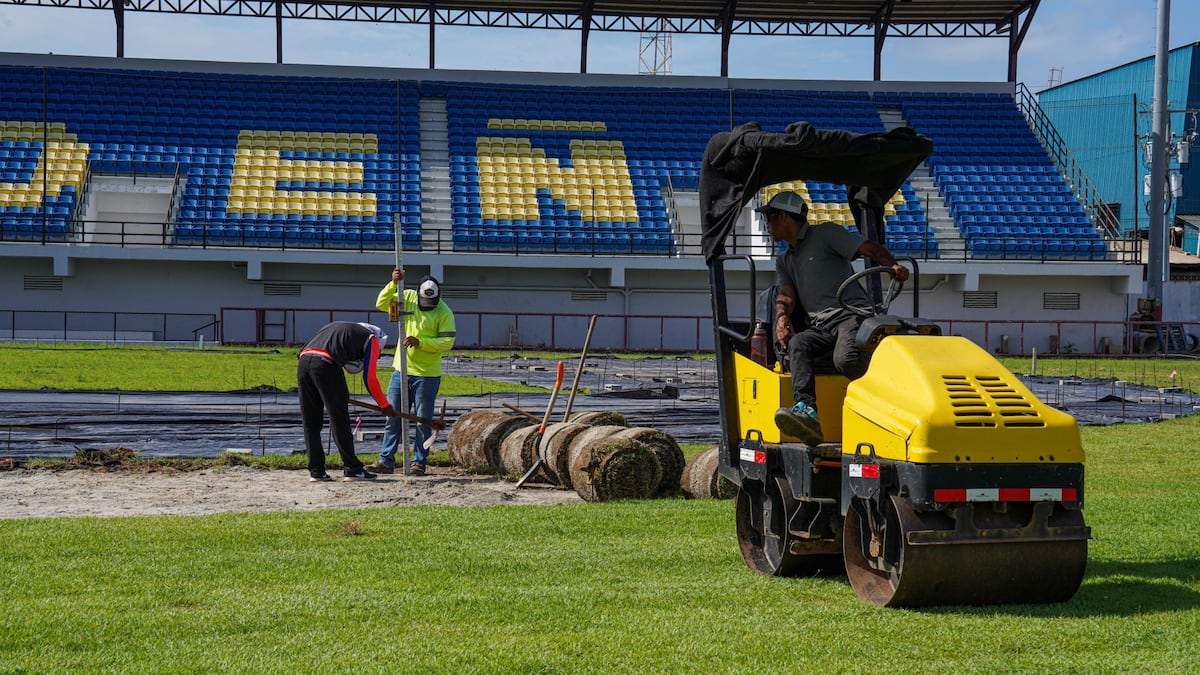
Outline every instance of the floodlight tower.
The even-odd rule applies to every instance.
[[[1062,83],[1063,71],[1063,67],[1050,67],[1047,84],[1047,88],[1057,86]]]
[[[663,30],[665,22],[659,18],[652,27],[653,31],[640,33],[639,50],[639,74],[660,75],[670,75],[672,71],[672,40],[671,33]]]

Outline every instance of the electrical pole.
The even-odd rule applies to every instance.
[[[1152,124],[1149,211],[1149,258],[1147,272],[1147,296],[1154,304],[1154,315],[1156,320],[1161,320],[1162,314],[1164,282],[1167,276],[1165,187],[1167,166],[1166,145],[1169,132],[1169,117],[1167,101],[1169,53],[1168,45],[1170,0],[1157,0],[1157,17],[1154,90],[1152,112]]]

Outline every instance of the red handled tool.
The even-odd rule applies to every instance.
[[[564,374],[564,363],[560,360],[557,366],[556,382],[546,409],[538,429],[538,447],[540,447],[542,437],[548,423],[563,382]],[[517,483],[515,487],[519,488],[536,474],[541,468],[542,460],[539,453],[532,466]]]

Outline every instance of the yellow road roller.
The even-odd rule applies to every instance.
[[[705,254],[710,273],[722,431],[719,454],[721,474],[739,486],[735,508],[737,539],[746,566],[764,575],[785,576],[844,573],[858,598],[886,607],[1062,602],[1075,595],[1085,571],[1090,530],[1083,521],[1084,455],[1075,419],[1043,403],[993,356],[963,337],[944,336],[933,322],[889,314],[890,302],[901,292],[900,283],[880,279],[890,268],[869,266],[842,285],[864,282],[874,302],[857,335],[858,347],[871,358],[864,376],[852,381],[837,373],[817,374],[817,399],[825,438],[811,446],[782,434],[772,419],[776,409],[793,405],[790,374],[751,359],[752,329],[756,324],[755,258],[726,252],[725,241],[740,213],[761,187],[786,181],[813,180],[846,185],[848,203],[863,236],[886,244],[882,207],[933,148],[930,140],[908,129],[866,134],[816,129],[801,121],[782,132],[767,132],[752,123],[712,136],[701,167],[700,195]],[[749,289],[726,287],[726,265],[748,280]],[[731,320],[730,297],[749,298],[748,311]],[[920,288],[917,263],[909,258],[914,288]]]

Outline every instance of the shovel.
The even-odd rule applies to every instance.
[[[439,417],[435,419],[422,417],[408,413],[393,410],[393,415],[398,418],[420,423],[430,427],[435,431],[423,443],[423,449],[428,450],[432,448],[441,430],[445,429],[445,416],[446,402],[443,400]],[[381,408],[376,403],[350,398],[349,403],[356,406],[372,410],[381,413]]]

